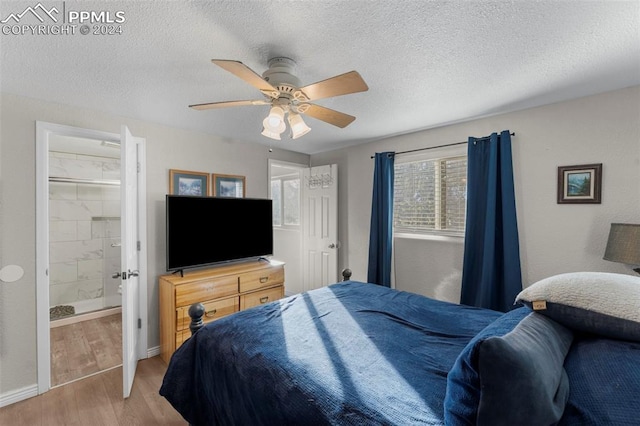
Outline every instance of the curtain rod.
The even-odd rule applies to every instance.
[[[464,142],[459,142],[446,144],[435,146],[415,149],[411,150],[396,152],[395,155],[397,155],[416,152],[420,151],[440,148],[459,145],[466,144],[469,142],[467,141],[462,141]],[[479,140],[486,139],[490,138],[490,136],[479,138],[475,138]],[[515,136],[515,132],[513,132],[509,134],[512,136]],[[375,156],[371,156],[371,159],[375,158]]]

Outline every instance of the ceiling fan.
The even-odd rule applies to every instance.
[[[263,121],[263,128],[262,135],[273,139],[280,140],[280,136],[286,129],[285,116],[287,116],[292,138],[295,139],[307,133],[311,130],[303,120],[301,114],[309,116],[341,128],[345,127],[355,120],[353,116],[318,105],[309,102],[331,97],[360,92],[367,91],[368,87],[358,72],[352,71],[308,85],[301,87],[299,79],[294,75],[295,63],[291,58],[277,57],[268,61],[269,67],[261,76],[239,61],[212,59],[213,63],[242,79],[262,92],[266,99],[258,100],[240,100],[189,105],[192,109],[201,110],[238,106],[257,105],[271,105],[269,114]]]

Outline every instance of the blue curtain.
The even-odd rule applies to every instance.
[[[521,270],[513,177],[511,139],[509,131],[502,131],[500,135],[493,133],[490,137],[477,139],[470,136],[468,143],[467,204],[461,303],[468,305],[483,307],[505,312],[513,308],[515,297],[522,290]]]
[[[373,283],[389,287],[391,286],[392,242],[394,173],[394,152],[375,153],[375,162],[372,207],[369,248],[369,261],[367,281]]]

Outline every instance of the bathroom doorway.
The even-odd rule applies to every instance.
[[[53,387],[122,365],[121,281],[114,273],[121,271],[120,210],[120,145],[114,142],[54,134],[49,137],[48,161],[49,167],[49,301],[51,356],[51,383]]]
[[[120,149],[119,144],[91,139],[52,134],[49,141],[49,250],[50,320],[54,323],[59,320],[105,309],[119,308],[121,304],[120,279],[112,277],[112,273],[120,271]]]
[[[36,189],[37,283],[38,393],[43,393],[54,387],[110,369],[123,366],[123,396],[128,397],[137,359],[147,358],[146,231],[139,223],[145,223],[144,139],[132,137],[124,125],[121,135],[42,122],[37,122],[36,166],[37,182]]]

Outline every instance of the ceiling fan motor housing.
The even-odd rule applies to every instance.
[[[269,68],[262,74],[262,77],[273,86],[280,91],[282,95],[288,95],[289,99],[300,86],[300,80],[294,75],[296,64],[292,59],[283,57],[277,57],[269,60],[268,64]]]

